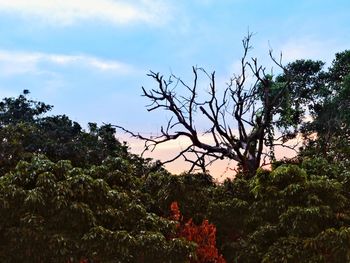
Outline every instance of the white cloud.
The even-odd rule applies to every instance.
[[[105,72],[109,71],[115,73],[123,74],[127,74],[136,71],[133,67],[127,64],[118,61],[101,59],[96,57],[83,55],[68,55],[46,54],[41,54],[40,59],[43,62],[47,62],[52,63],[63,66],[68,65],[73,65],[81,67],[89,67],[101,71],[105,71]]]
[[[335,53],[344,50],[344,45],[339,44],[332,40],[321,40],[315,39],[311,37],[301,37],[299,38],[295,38],[288,40],[281,45],[279,49],[275,50],[281,51],[283,56],[283,63],[289,62],[293,61],[297,59],[309,59],[320,60],[330,63],[333,59]]]
[[[62,67],[86,68],[92,70],[103,72],[108,72],[116,74],[128,74],[133,73],[137,70],[129,65],[118,61],[101,59],[96,57],[85,55],[72,55],[56,54],[33,52],[23,52],[0,50],[0,74],[5,75],[15,75],[29,73],[39,74],[43,72],[47,72],[47,65]]]
[[[40,58],[39,54],[33,53],[20,53],[4,51],[0,51],[0,67],[1,69],[0,74],[5,75],[13,75],[22,74],[30,72],[34,72],[38,70],[36,66]]]
[[[136,0],[132,1],[122,0],[39,0],[0,0],[0,11],[18,14],[24,17],[37,18],[59,25],[69,25],[84,20],[96,20],[108,22],[114,24],[127,24],[137,22],[152,24],[158,24],[163,23],[170,17],[169,6],[166,1],[156,0]]]

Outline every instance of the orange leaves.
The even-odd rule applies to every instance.
[[[177,202],[172,202],[170,207],[171,211],[171,219],[175,221],[180,221],[181,215],[181,211],[180,213],[179,207]],[[182,222],[182,219],[181,220]]]
[[[227,263],[221,254],[220,256],[218,250],[216,247],[216,229],[215,225],[209,223],[208,220],[204,220],[199,226],[194,223],[192,219],[185,223],[183,221],[179,207],[177,202],[173,202],[170,207],[171,211],[171,219],[179,222],[177,233],[177,237],[182,237],[197,244],[196,254],[197,258],[189,262],[194,263]]]

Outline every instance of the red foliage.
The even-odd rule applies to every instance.
[[[190,261],[192,263],[227,263],[221,254],[220,256],[218,250],[216,247],[216,229],[215,225],[209,223],[208,220],[204,220],[201,225],[197,225],[193,223],[192,219],[185,223],[184,222],[180,212],[179,207],[177,202],[173,202],[170,207],[171,211],[171,219],[179,222],[177,234],[178,237],[182,237],[197,244],[196,254],[197,258]]]
[[[182,221],[181,215],[178,204],[177,202],[172,202],[170,207],[171,211],[171,219],[175,221],[180,221],[178,222]]]

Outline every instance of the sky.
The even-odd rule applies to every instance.
[[[302,58],[316,59],[331,63],[335,53],[350,48],[350,2],[346,0],[295,0],[291,1],[271,0],[53,0],[0,0],[0,97],[18,96],[24,88],[30,90],[31,98],[54,105],[53,114],[65,114],[85,127],[88,122],[109,123],[123,126],[135,132],[146,134],[157,134],[161,125],[170,120],[167,112],[146,112],[147,99],[141,96],[143,86],[147,89],[156,88],[155,83],[146,75],[151,70],[166,76],[174,74],[187,81],[191,81],[191,66],[203,67],[209,72],[215,71],[218,84],[223,86],[237,69],[243,51],[241,40],[246,36],[248,31],[254,33],[252,40],[253,49],[250,55],[259,59],[268,68],[273,66],[267,55],[271,48],[277,57],[282,52],[283,64]],[[178,150],[179,145],[167,145],[154,154],[155,158],[165,158]],[[131,148],[136,152],[141,150],[141,144],[130,139]],[[171,168],[179,171],[179,164]],[[123,141],[126,135],[120,134]],[[202,83],[204,90],[207,84]]]

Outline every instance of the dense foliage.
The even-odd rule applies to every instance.
[[[184,221],[182,216],[177,202],[173,202],[170,207],[171,207],[171,218],[179,223],[177,225],[176,237],[184,237],[185,239],[193,242],[197,245],[195,257],[190,260],[190,263],[211,262],[222,263],[226,263],[222,255],[220,255],[216,246],[216,227],[208,222],[208,220],[204,220],[200,225],[195,224],[191,218],[186,222]]]
[[[0,262],[65,262],[69,259],[89,258],[99,262],[171,262],[184,262],[193,249],[191,244],[180,239],[166,239],[174,232],[175,226],[174,222],[148,212],[142,202],[143,194],[139,191],[141,181],[135,176],[132,166],[125,160],[118,158],[107,159],[101,166],[94,166],[89,169],[76,168],[71,165],[70,161],[60,161],[55,163],[42,156],[34,156],[30,162],[20,161],[15,169],[0,179],[0,209],[1,213],[0,230]]]
[[[31,100],[27,91],[16,98],[5,98],[0,103],[0,262],[173,262],[192,262],[205,263],[238,262],[350,262],[350,131],[350,51],[345,51],[338,54],[329,69],[325,70],[323,61],[300,60],[287,65],[288,72],[277,77],[272,84],[277,87],[288,79],[290,86],[284,97],[290,98],[288,107],[280,107],[280,128],[291,134],[290,138],[301,133],[304,137],[304,145],[296,158],[274,163],[271,170],[258,169],[254,176],[248,177],[238,173],[234,179],[216,183],[208,173],[172,175],[156,162],[142,158],[129,152],[127,144],[117,141],[114,127],[108,124],[100,127],[91,122],[86,130],[64,115],[53,116],[48,114],[52,106]],[[311,121],[304,121],[307,115]]]
[[[47,112],[52,109],[52,106],[41,102],[37,102],[27,98],[29,92],[25,90],[18,98],[5,98],[0,104],[0,176],[4,174],[15,167],[18,161],[23,160],[30,160],[33,154],[43,154],[53,161],[66,160],[70,160],[74,166],[83,167],[100,164],[106,157],[127,156],[127,147],[119,142],[115,137],[115,129],[109,124],[99,127],[94,123],[88,123],[88,131],[83,130],[79,124],[69,119],[66,115],[46,116]]]

